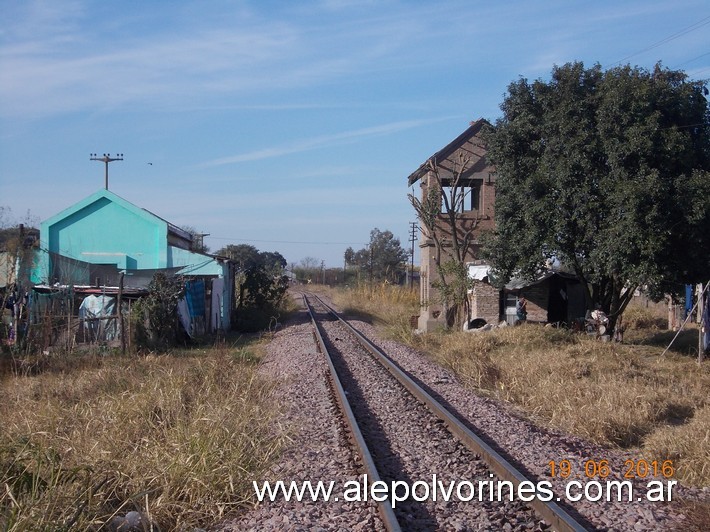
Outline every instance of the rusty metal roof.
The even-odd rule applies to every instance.
[[[554,276],[557,276],[569,281],[580,281],[575,274],[559,271],[548,270],[548,271],[543,272],[535,279],[531,280],[523,278],[512,278],[505,286],[505,290],[517,290],[534,286],[541,283]]]

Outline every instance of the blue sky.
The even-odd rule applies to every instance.
[[[341,266],[344,249],[365,247],[371,228],[390,229],[407,247],[408,223],[416,218],[407,198],[406,176],[478,118],[496,120],[508,84],[520,77],[547,79],[553,65],[578,60],[608,68],[625,62],[651,69],[658,60],[669,67],[683,69],[694,79],[710,78],[710,5],[707,0],[519,1],[442,1],[358,0],[268,1],[207,0],[178,1],[0,0],[0,201],[16,221],[46,219],[104,186],[104,164],[89,160],[89,153],[124,153],[124,161],[110,164],[110,190],[174,223],[211,234],[205,240],[213,252],[226,244],[251,243],[261,250],[279,251],[292,263],[310,256],[331,266]]]

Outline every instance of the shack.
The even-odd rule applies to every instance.
[[[228,259],[199,252],[193,235],[149,211],[139,207],[108,190],[102,189],[74,204],[41,223],[40,232],[40,248],[32,275],[33,292],[44,297],[55,296],[71,288],[74,302],[90,295],[105,297],[100,306],[118,295],[119,286],[128,300],[145,292],[154,274],[161,272],[168,276],[179,276],[186,280],[186,297],[180,306],[180,317],[187,334],[195,335],[229,329],[234,305],[234,264]],[[94,302],[92,308],[96,311],[98,303]]]

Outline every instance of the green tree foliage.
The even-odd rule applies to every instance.
[[[157,272],[148,286],[149,294],[137,301],[132,310],[132,319],[135,324],[137,344],[143,347],[166,349],[177,342],[178,328],[178,315],[177,308],[179,301],[184,297],[185,285],[183,277],[169,277],[161,272]]]
[[[264,268],[254,268],[246,273],[241,284],[243,288],[242,297],[239,302],[239,306],[244,309],[276,309],[280,304],[288,287],[288,279],[284,276],[275,277]]]
[[[284,269],[287,263],[285,258],[278,252],[260,252],[255,246],[245,244],[227,246],[218,251],[216,255],[228,257],[237,263],[237,271],[235,281],[236,298],[235,327],[243,331],[257,331],[268,327],[270,322],[278,317],[279,309],[288,288],[288,280],[284,273]]]
[[[375,227],[370,233],[370,242],[368,246],[355,252],[350,246],[345,252],[344,257],[347,264],[358,267],[363,271],[367,272],[373,280],[397,283],[404,269],[409,255],[402,247],[399,239],[394,237],[393,233],[389,230],[381,231]]]
[[[344,259],[346,264],[354,264],[355,262],[355,252],[353,248],[352,247],[348,247],[344,253]]]
[[[597,65],[586,70],[581,62],[553,68],[550,82],[519,80],[510,84],[502,106],[503,116],[487,134],[488,156],[497,169],[496,230],[487,244],[487,254],[500,283],[517,274],[533,279],[549,260],[557,260],[574,271],[587,289],[589,308],[598,304],[617,321],[637,287],[647,286],[656,294],[677,293],[684,283],[707,281],[710,276],[710,127],[705,82],[689,81],[683,72],[669,70],[657,65],[653,71],[625,66],[604,71]]]
[[[202,232],[191,226],[183,226],[180,228],[188,233],[192,236],[191,252],[192,251],[199,253],[206,254],[210,252],[210,248],[204,244],[204,237],[206,234]]]
[[[285,268],[287,264],[286,259],[278,252],[262,252],[259,254],[262,265],[269,272],[281,274]]]
[[[246,244],[239,244],[237,245],[231,244],[217,251],[216,255],[226,257],[238,264],[237,265],[238,269],[245,270],[249,269],[262,263],[258,249],[252,245]]]

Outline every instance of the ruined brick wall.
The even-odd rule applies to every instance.
[[[547,311],[549,295],[549,283],[545,282],[527,288],[522,291],[522,295],[527,299],[527,321],[534,322],[547,322]]]
[[[484,319],[488,323],[496,325],[500,322],[500,291],[487,283],[483,282],[477,282],[469,295],[471,306],[471,311],[472,319],[480,318]]]

